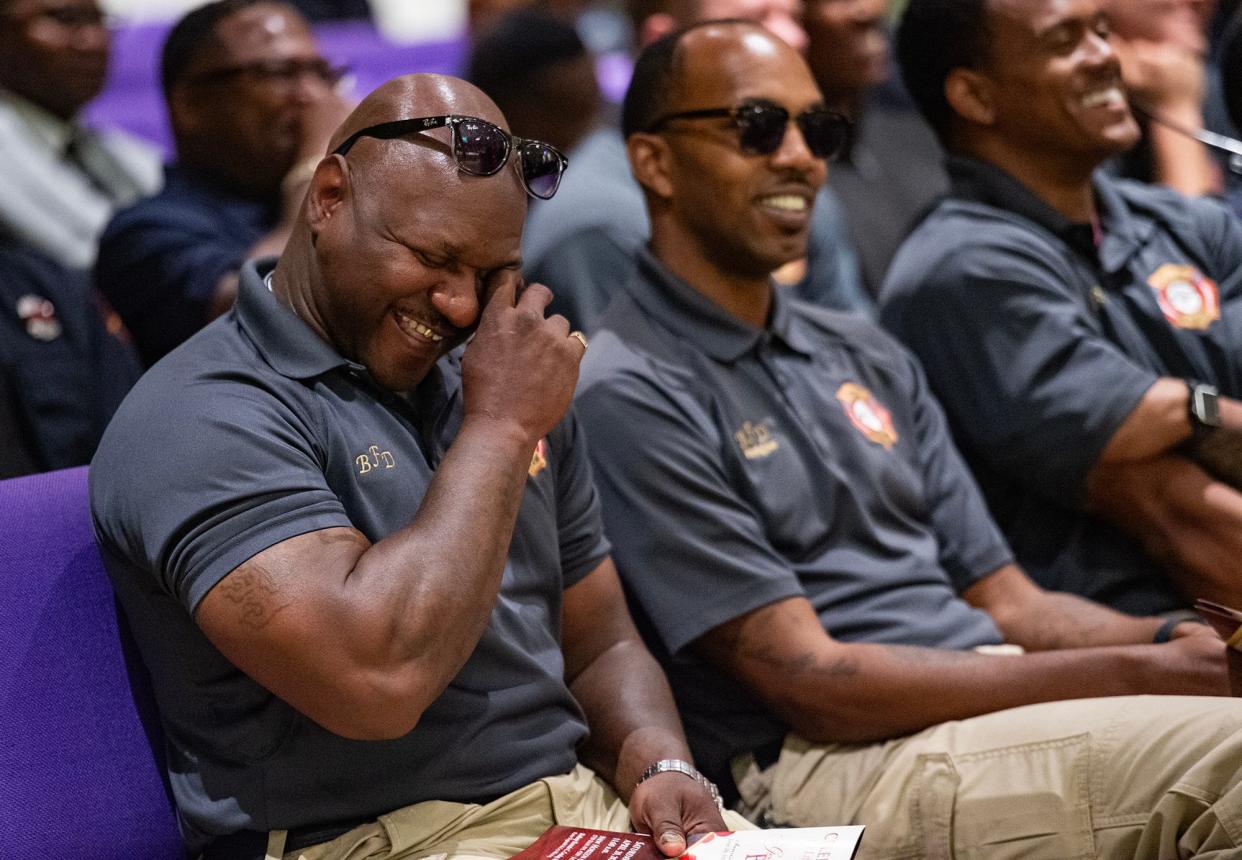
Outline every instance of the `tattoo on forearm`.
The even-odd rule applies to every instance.
[[[787,657],[776,653],[774,649],[766,645],[743,646],[739,656],[744,660],[760,663],[765,669],[783,673],[791,677],[801,678],[814,677],[838,677],[855,675],[859,670],[858,661],[847,656],[840,656],[827,661],[820,661],[812,651],[791,657]]]
[[[282,597],[270,572],[261,565],[251,561],[238,568],[220,583],[221,594],[231,603],[240,609],[239,619],[241,623],[255,630],[263,629],[278,614],[290,605],[292,601]]]

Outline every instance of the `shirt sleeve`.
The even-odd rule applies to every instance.
[[[90,478],[92,511],[97,535],[116,555],[156,578],[161,586],[193,613],[206,593],[234,569],[259,552],[296,535],[330,527],[351,526],[342,504],[326,483],[313,415],[304,414],[257,386],[221,379],[193,382],[194,396],[181,398],[179,410],[168,410],[149,373],[118,412],[92,464]]]
[[[572,409],[554,434],[552,442],[556,483],[558,530],[563,585],[566,589],[589,575],[608,555],[610,547],[604,535],[598,494],[592,476],[584,434]]]
[[[930,517],[940,547],[939,560],[954,588],[959,593],[1013,560],[1012,554],[1004,538],[989,513],[980,491],[950,436],[942,409],[931,392],[918,362],[910,356],[911,376],[914,382],[912,410]]]
[[[244,261],[244,251],[235,240],[222,235],[203,218],[150,200],[118,215],[108,226],[101,239],[95,271],[96,285],[124,320],[148,366],[207,324],[207,309],[219,283],[228,274],[238,272]]]
[[[1105,445],[1158,377],[1133,362],[1103,335],[1083,296],[1073,295],[1072,273],[1059,270],[1050,251],[1033,243],[1031,248],[995,247],[956,248],[951,258],[939,258],[913,274],[914,281],[884,306],[883,321],[920,357],[935,392],[951,417],[954,433],[975,458],[1034,493],[1060,504],[1077,503],[1086,477]]]
[[[774,601],[804,594],[795,574],[768,543],[760,522],[729,482],[720,453],[724,446],[704,412],[687,411],[648,381],[633,375],[612,377],[582,391],[576,404],[587,433],[603,507],[604,522],[621,576],[670,654],[674,654],[713,628]]]

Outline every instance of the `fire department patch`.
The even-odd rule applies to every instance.
[[[540,473],[548,464],[547,458],[548,448],[546,440],[541,438],[534,449],[528,471],[529,477],[534,477]]]
[[[1158,304],[1165,317],[1173,326],[1184,329],[1203,330],[1220,317],[1219,296],[1217,285],[1192,265],[1164,264],[1149,276],[1148,283],[1156,292]]]
[[[898,440],[898,435],[893,425],[890,412],[876,400],[870,391],[864,387],[855,383],[849,382],[841,385],[835,394],[852,424],[870,441],[890,450]]]

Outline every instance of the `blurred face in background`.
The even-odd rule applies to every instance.
[[[67,120],[102,90],[106,78],[110,38],[102,12],[93,0],[0,0],[0,86]]]
[[[697,20],[736,18],[756,21],[798,51],[805,51],[807,44],[807,35],[801,23],[802,0],[699,0]]]
[[[807,0],[803,19],[808,37],[807,60],[827,103],[840,110],[851,110],[868,89],[887,80],[890,74],[889,45],[885,19],[887,0]]]
[[[315,104],[335,97],[334,89],[340,74],[321,56],[306,21],[292,7],[277,3],[265,3],[240,10],[218,22],[213,43],[205,46],[187,68],[181,80],[173,89],[170,108],[180,155],[240,188],[264,192],[274,190],[296,161],[308,110]]]

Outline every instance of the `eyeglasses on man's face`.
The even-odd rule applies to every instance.
[[[656,134],[672,121],[718,118],[731,119],[738,133],[738,144],[743,151],[766,156],[773,153],[782,145],[790,120],[789,111],[783,107],[766,101],[754,100],[736,106],[685,111],[664,115],[650,124],[646,131]],[[818,105],[799,113],[794,119],[810,151],[818,158],[831,159],[840,155],[849,141],[852,124],[848,117]]]
[[[214,69],[192,77],[190,83],[197,85],[206,85],[224,82],[236,78],[248,78],[261,84],[293,87],[305,76],[309,75],[329,87],[335,86],[349,71],[348,67],[334,65],[321,58],[259,61]]]
[[[37,7],[31,10],[13,9],[0,11],[0,19],[35,21],[46,22],[63,29],[75,31],[94,28],[110,28],[115,24],[115,20],[93,5],[53,5],[45,7]]]
[[[523,186],[529,195],[541,199],[550,199],[555,194],[568,163],[567,157],[549,143],[512,136],[491,122],[474,117],[454,115],[443,115],[398,120],[374,125],[355,132],[335,149],[333,154],[345,155],[362,137],[391,139],[446,126],[452,130],[452,152],[458,169],[470,175],[491,176],[500,171],[508,161],[511,153],[517,151],[516,164]]]

